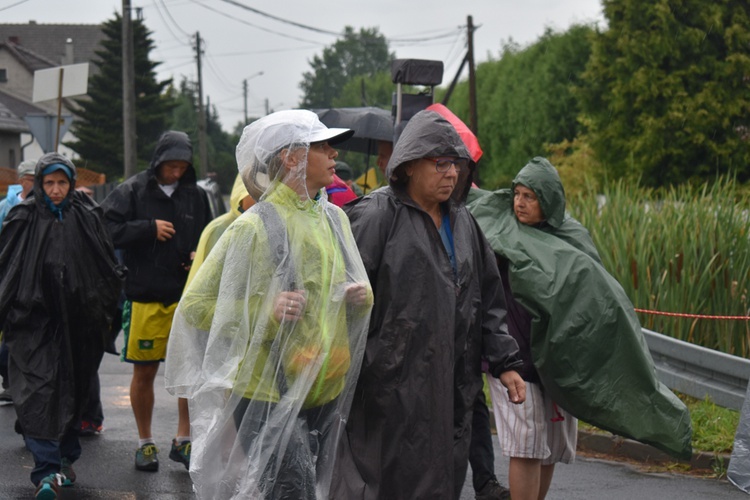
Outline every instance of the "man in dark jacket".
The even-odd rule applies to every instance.
[[[164,358],[173,315],[181,295],[201,232],[211,218],[207,197],[196,184],[196,174],[192,164],[192,145],[184,132],[168,131],[162,135],[157,145],[149,169],[130,178],[115,189],[102,203],[107,223],[116,247],[123,250],[125,263],[129,270],[125,288],[126,301],[123,317],[125,343],[121,359],[134,364],[134,368],[130,391],[131,402],[139,434],[139,444],[134,464],[137,470],[158,471],[157,451],[151,430],[154,401],[154,382],[160,363]],[[180,398],[177,436],[172,442],[170,458],[189,467],[190,451],[190,428],[187,401]]]

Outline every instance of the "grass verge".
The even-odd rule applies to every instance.
[[[690,412],[693,431],[692,441],[693,451],[712,454],[716,456],[715,464],[712,476],[719,478],[726,476],[726,465],[721,456],[731,453],[735,434],[740,418],[740,412],[718,406],[707,398],[702,400],[685,395],[677,393],[678,397],[685,403]],[[689,464],[674,462],[659,464],[649,464],[646,468],[651,472],[666,471],[689,473],[690,468]],[[606,432],[579,420],[579,428],[592,432]]]

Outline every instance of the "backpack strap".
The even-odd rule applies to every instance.
[[[283,289],[288,291],[296,289],[296,268],[290,248],[286,226],[282,220],[273,204],[265,201],[261,201],[254,206],[253,210],[260,218],[263,224],[267,234],[269,243],[271,256],[276,270],[276,275],[282,277]],[[289,264],[285,271],[280,270],[279,266],[283,259]]]

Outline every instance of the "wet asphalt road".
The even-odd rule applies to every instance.
[[[168,459],[169,446],[176,429],[177,415],[176,400],[164,390],[161,374],[157,379],[156,407],[153,428],[160,452],[160,470],[156,473],[137,472],[133,467],[134,452],[137,446],[137,435],[128,396],[131,370],[131,365],[121,362],[114,356],[106,354],[100,372],[105,417],[104,432],[98,436],[83,438],[83,455],[75,465],[78,480],[74,487],[64,489],[62,500],[177,500],[192,498],[190,477],[182,465]],[[748,497],[725,480],[702,479],[673,474],[644,474],[624,464],[579,457],[575,465],[558,465],[548,500],[576,499],[643,500],[740,499]],[[32,457],[25,449],[21,438],[12,430],[16,415],[12,406],[1,406],[0,414],[0,499],[31,499],[34,489],[29,479],[29,473],[33,465]],[[500,481],[507,485],[507,461],[496,452],[496,470]],[[460,500],[474,499],[469,473]]]

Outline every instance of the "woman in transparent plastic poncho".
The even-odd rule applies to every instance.
[[[239,170],[250,194],[260,202],[239,217],[222,236],[186,290],[175,314],[166,361],[166,386],[171,393],[189,399],[193,440],[190,472],[198,498],[328,499],[336,446],[347,417],[363,353],[373,295],[345,214],[326,199],[324,187],[332,182],[337,153],[330,145],[350,137],[352,130],[326,128],[311,111],[292,110],[273,113],[245,127],[236,151]]]

